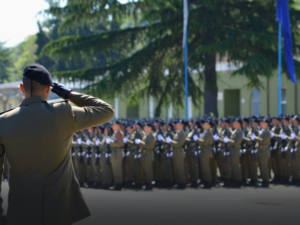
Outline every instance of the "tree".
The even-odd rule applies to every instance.
[[[10,70],[9,70],[12,65],[11,50],[8,48],[4,47],[5,42],[0,42],[0,83],[4,83],[5,81],[9,81],[10,79]]]
[[[128,95],[131,103],[138,102],[142,97],[151,95],[158,100],[155,116],[159,116],[162,105],[166,105],[172,102],[177,105],[183,105],[184,85],[184,79],[182,57],[183,11],[182,0],[143,0],[121,4],[117,1],[100,0],[96,1],[92,0],[79,1],[69,0],[67,6],[63,8],[52,7],[48,12],[54,15],[66,15],[59,29],[73,28],[87,24],[97,24],[101,21],[119,22],[126,17],[131,16],[135,22],[132,27],[100,33],[88,36],[76,35],[63,37],[46,45],[42,51],[44,55],[48,54],[52,56],[66,56],[80,53],[86,56],[102,52],[108,57],[111,49],[125,57],[114,61],[109,59],[105,66],[56,73],[56,75],[74,80],[78,79],[96,82],[89,87],[98,90],[99,95],[105,95],[111,97],[119,93]],[[204,106],[206,114],[212,112],[218,117],[217,104],[217,89],[216,55],[226,56],[228,61],[236,64],[238,68],[232,75],[242,75],[248,78],[248,87],[262,88],[259,77],[264,76],[268,77],[272,76],[277,68],[277,37],[278,27],[275,17],[276,0],[261,1],[257,0],[189,0],[189,25],[188,29],[189,55],[189,63],[190,71],[203,68],[205,86],[204,93]],[[190,73],[189,75],[189,89],[195,105],[199,100],[200,91]],[[298,40],[297,25],[299,21],[299,14],[291,6],[291,19],[295,42]],[[294,47],[295,54],[299,49],[297,43]],[[297,68],[299,67],[299,61],[295,61]],[[169,74],[164,74],[167,69]]]

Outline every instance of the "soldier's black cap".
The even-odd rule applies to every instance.
[[[128,124],[127,123],[126,128],[128,127],[133,128],[133,125],[132,124]]]
[[[153,125],[152,124],[148,122],[148,123],[145,124],[145,126],[151,127],[153,130]]]
[[[104,127],[103,126],[99,126],[99,129],[103,132],[104,131]]]
[[[165,124],[165,122],[163,121],[161,121],[159,122],[161,126],[164,126]]]
[[[256,118],[251,120],[253,121],[251,122],[259,123],[260,121]]]
[[[168,123],[168,126],[172,127],[173,130],[174,127],[172,123]]]
[[[243,121],[249,123],[250,122],[249,118],[243,118]]]
[[[140,122],[135,123],[141,127],[143,127],[143,124]]]
[[[228,119],[224,119],[225,124],[226,123],[230,123],[229,124],[232,122]]]
[[[289,121],[289,117],[288,116],[284,116],[286,117],[283,117],[283,120]]]
[[[199,127],[201,127],[201,125],[200,121],[196,121],[195,124],[196,125]]]
[[[293,119],[298,121],[299,123],[300,121],[300,117],[296,116],[295,115]]]
[[[264,118],[260,121],[263,122],[270,124],[270,122],[268,118]]]
[[[118,121],[118,120],[114,122],[115,124],[122,125],[121,121]]]
[[[210,120],[208,120],[204,122],[210,124],[211,127],[214,127],[214,123]]]
[[[241,127],[242,125],[242,120],[238,119],[237,119],[234,121],[240,123]]]
[[[274,117],[273,119],[280,121],[283,120],[279,117]]]
[[[31,64],[26,67],[23,72],[23,78],[25,78],[36,81],[42,84],[52,86],[53,88],[54,84],[52,80],[52,77],[50,73],[44,66],[37,64]]]

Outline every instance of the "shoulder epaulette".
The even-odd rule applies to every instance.
[[[4,114],[11,111],[15,109],[16,108],[11,108],[13,109],[10,109],[0,113],[0,115]]]

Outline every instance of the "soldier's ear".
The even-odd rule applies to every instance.
[[[23,94],[25,93],[24,87],[23,83],[20,83],[20,89]]]

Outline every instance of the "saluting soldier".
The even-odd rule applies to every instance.
[[[257,151],[258,160],[258,164],[260,169],[263,182],[262,183],[260,187],[269,187],[269,171],[268,164],[270,156],[270,152],[269,147],[271,140],[271,134],[268,128],[269,124],[269,123],[268,119],[264,118],[260,123],[260,127],[263,129],[259,132],[259,135],[257,136],[253,133],[251,136],[251,140],[255,141],[258,144],[256,145],[258,152]]]
[[[156,139],[152,131],[152,125],[151,123],[147,123],[144,127],[144,132],[145,130],[146,136],[142,139],[144,140],[136,139],[135,138],[135,143],[141,147],[141,162],[145,177],[146,186],[143,190],[152,190],[153,172],[153,171],[154,151]]]
[[[247,180],[249,176],[249,168],[248,161],[249,157],[251,160],[251,151],[249,147],[248,143],[244,138],[241,144],[241,154],[240,161],[241,169],[242,181],[242,185],[246,185],[247,184]],[[250,122],[248,118],[243,118],[242,122],[242,126],[241,129],[243,133],[243,137],[246,137],[249,133],[250,127],[249,129],[249,124]]]
[[[112,126],[112,128],[114,131],[114,133],[111,139],[106,137],[106,141],[110,143],[109,144],[111,148],[111,161],[114,179],[114,187],[110,189],[118,191],[122,189],[123,175],[122,166],[122,162],[124,155],[122,148],[124,146],[124,142],[123,141],[124,137],[123,133],[120,128],[121,124],[121,122],[119,121],[115,121]]]
[[[210,121],[206,121],[203,125],[204,130],[205,130],[202,137],[200,138],[194,137],[195,142],[200,145],[200,161],[202,174],[203,180],[203,188],[211,188],[211,183],[212,179],[210,167],[210,160],[212,157],[212,145],[214,140],[213,137],[214,136],[211,130],[213,123]]]
[[[28,224],[32,225],[49,224],[61,224],[70,225],[89,216],[90,212],[82,196],[73,168],[71,156],[71,142],[74,133],[93,126],[97,126],[112,119],[114,115],[114,108],[98,98],[74,92],[64,86],[52,82],[51,74],[42,66],[35,63],[26,67],[23,73],[23,82],[20,87],[25,96],[20,106],[5,113],[0,116],[0,149],[1,155],[0,160],[1,176],[3,172],[3,163],[5,152],[10,164],[9,185],[9,200],[7,214],[8,224]],[[50,91],[50,86],[54,86],[52,91],[67,101],[62,102],[51,105],[47,103]],[[72,107],[69,100],[76,105]],[[4,217],[2,210],[0,217]]]

